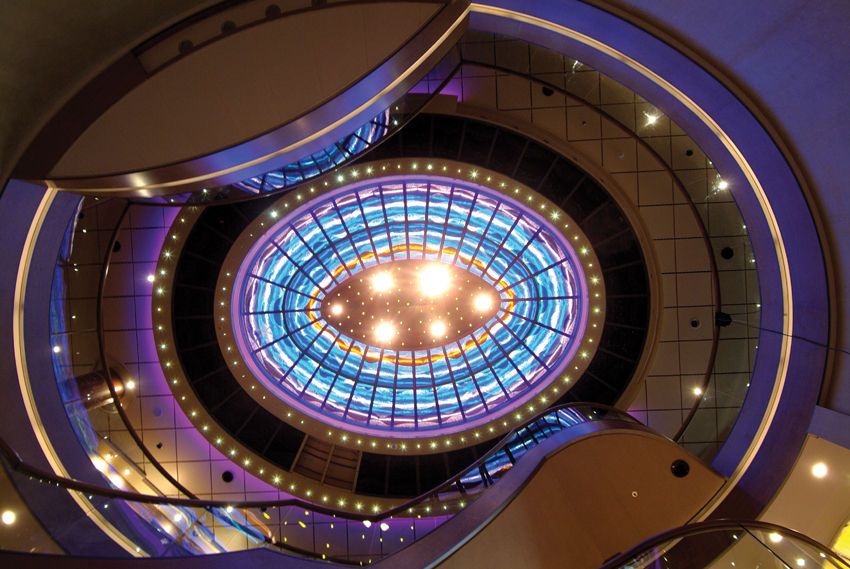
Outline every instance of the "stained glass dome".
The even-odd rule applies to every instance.
[[[254,225],[242,249],[247,249],[229,288],[231,325],[241,359],[265,390],[305,415],[350,432],[391,438],[442,435],[480,426],[527,404],[560,377],[573,360],[587,358],[583,341],[591,310],[581,253],[569,244],[572,227],[561,211],[529,190],[485,183],[475,173],[459,178],[411,172],[409,163],[404,174],[357,178],[357,169],[334,187],[281,216],[278,207],[271,210],[261,228]]]

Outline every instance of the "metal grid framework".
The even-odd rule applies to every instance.
[[[310,415],[357,432],[389,434],[453,432],[486,422],[523,404],[549,384],[569,363],[579,346],[587,320],[587,287],[578,257],[559,231],[537,214],[507,196],[471,183],[447,179],[402,177],[377,180],[314,200],[275,225],[256,242],[242,264],[233,290],[232,317],[240,334],[239,348],[255,375],[289,404]],[[448,264],[476,275],[492,286],[499,299],[499,310],[489,322],[461,339],[424,350],[390,350],[349,337],[322,318],[320,308],[325,294],[351,277],[380,264],[412,259]]]

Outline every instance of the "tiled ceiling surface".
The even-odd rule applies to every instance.
[[[497,112],[520,129],[529,124],[543,132],[540,136],[559,142],[593,164],[600,165],[636,208],[652,240],[661,275],[663,310],[659,345],[645,385],[630,405],[630,411],[663,434],[673,437],[682,427],[697,400],[699,404],[678,442],[707,460],[715,454],[730,429],[745,394],[755,356],[759,310],[758,279],[746,230],[732,196],[732,188],[724,187],[721,176],[695,144],[672,120],[632,91],[577,61],[527,43],[469,30],[462,43],[462,58],[469,62],[444,90],[459,97],[464,104]],[[710,363],[715,308],[750,326],[720,327],[713,367]],[[717,280],[712,278],[712,259],[716,267]],[[719,305],[715,306],[712,295],[719,294]],[[438,72],[429,79],[442,80]]]

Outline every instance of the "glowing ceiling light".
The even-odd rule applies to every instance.
[[[645,113],[646,117],[646,123],[647,125],[651,125],[655,124],[658,120],[660,116],[653,114]]]
[[[482,312],[487,310],[491,308],[493,301],[491,295],[487,294],[480,294],[475,297],[473,302],[475,310]]]
[[[375,330],[376,338],[381,342],[388,342],[394,337],[395,333],[395,329],[391,324],[386,322],[382,322],[377,326]]]
[[[721,190],[726,190],[729,186],[728,182],[724,180],[720,180],[717,185],[717,188]]]
[[[430,330],[433,337],[441,337],[445,336],[447,330],[446,325],[440,321],[436,321],[431,324]]]
[[[450,275],[448,269],[444,266],[437,264],[430,264],[419,275],[420,286],[423,293],[427,296],[436,296],[442,294],[449,288],[450,282]]]
[[[821,478],[825,477],[828,472],[828,469],[825,463],[819,462],[812,467],[812,474],[817,478]]]
[[[153,283],[155,279],[155,275],[151,274],[147,275],[147,280],[149,283]]]
[[[106,466],[107,466],[105,461],[99,457],[95,457],[91,460],[94,466],[99,472],[103,472],[106,470]]]
[[[132,380],[128,380],[125,385],[125,388],[128,390],[133,390],[135,387],[135,382]]]
[[[391,289],[393,285],[393,281],[391,275],[387,272],[382,272],[375,275],[372,280],[372,285],[375,291],[380,292],[385,292]]]
[[[768,536],[771,542],[776,543],[778,543],[782,541],[783,537],[779,534],[775,532],[771,532]]]
[[[389,525],[385,522],[382,522],[380,525],[380,529],[383,531],[387,531],[389,529]]]
[[[14,523],[16,519],[16,513],[10,510],[5,510],[0,517],[5,525],[10,525]]]
[[[334,315],[339,315],[342,313],[343,309],[341,305],[337,304],[336,304],[331,307],[331,313]]]
[[[363,524],[366,528],[370,528],[372,524],[370,520],[365,520],[364,519]]]

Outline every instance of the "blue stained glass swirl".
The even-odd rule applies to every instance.
[[[310,201],[276,224],[254,244],[240,267],[233,290],[232,316],[241,354],[256,377],[288,404],[313,417],[346,430],[389,437],[408,437],[450,433],[481,425],[520,406],[549,385],[575,355],[584,332],[588,311],[587,288],[579,260],[563,235],[537,213],[502,193],[471,183],[444,178],[407,176],[381,179],[350,185]],[[413,259],[449,264],[476,275],[493,287],[500,307],[486,324],[455,341],[421,350],[389,349],[348,336],[321,316],[323,297],[331,290],[373,266]]]

